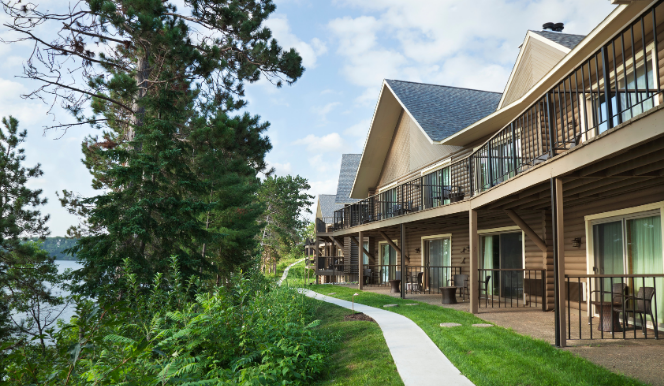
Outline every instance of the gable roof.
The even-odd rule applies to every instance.
[[[316,212],[323,218],[334,218],[334,211],[343,208],[343,204],[335,204],[336,195],[322,194],[318,196],[318,206],[321,213]]]
[[[439,141],[454,134],[469,125],[481,119],[495,111],[501,98],[501,93],[454,87],[394,80],[384,80],[405,108],[432,141]]]
[[[561,45],[571,50],[579,44],[586,36],[584,35],[567,34],[558,32],[546,31],[539,31],[529,30],[532,32],[543,37]]]
[[[519,47],[519,52],[498,106],[501,109],[519,99],[575,47],[583,40],[586,36],[547,31],[538,31],[528,30],[523,42]]]
[[[355,202],[359,200],[350,198],[350,195],[352,188],[362,155],[360,154],[343,154],[341,164],[335,201],[338,204],[347,204]]]

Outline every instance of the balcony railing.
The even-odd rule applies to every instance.
[[[594,339],[601,338],[638,339],[659,338],[660,330],[664,328],[661,323],[664,316],[664,274],[653,273],[643,274],[566,275],[564,284],[567,297],[567,339]]]
[[[334,229],[347,228],[456,202],[475,196],[628,120],[658,105],[661,97],[660,65],[664,50],[658,49],[659,41],[663,38],[664,26],[658,25],[657,12],[662,23],[664,6],[660,1],[640,15],[634,22],[621,31],[530,106],[518,117],[499,131],[482,146],[467,157],[453,162],[447,167],[408,181],[388,190],[335,211]]]

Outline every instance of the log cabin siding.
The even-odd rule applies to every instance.
[[[396,181],[402,180],[406,177],[414,176],[422,168],[440,159],[443,159],[461,148],[457,146],[439,145],[431,144],[428,137],[424,134],[415,121],[406,113],[402,113],[384,162],[377,186],[377,190]]]
[[[505,92],[505,96],[501,106],[506,106],[522,97],[528,91],[566,55],[566,53],[534,37],[530,37],[523,48],[523,53],[520,61],[515,69],[509,88]]]

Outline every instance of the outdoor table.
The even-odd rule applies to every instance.
[[[401,280],[390,280],[389,283],[391,284],[391,288],[390,292],[393,293],[400,293],[400,286]]]
[[[456,291],[458,287],[454,286],[449,286],[445,287],[439,287],[439,289],[442,295],[442,304],[457,304],[456,295]]]
[[[600,315],[600,321],[597,328],[599,331],[610,332],[623,332],[619,318],[619,314],[620,310],[615,308],[619,306],[622,307],[622,304],[618,303],[613,303],[605,301],[592,301],[592,304],[595,305],[597,310]]]

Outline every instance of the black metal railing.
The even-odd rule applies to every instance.
[[[452,278],[456,275],[461,274],[462,268],[458,266],[406,266],[406,291],[410,293],[416,293],[439,294],[441,287],[450,286]]]
[[[545,311],[546,303],[546,270],[536,269],[478,269],[479,290],[478,293],[480,306],[495,308],[540,307]]]
[[[566,292],[567,314],[567,339],[573,340],[605,338],[635,339],[653,337],[658,340],[659,334],[659,329],[664,327],[659,324],[664,310],[664,274],[617,274],[615,275],[566,275],[564,284]]]
[[[389,286],[389,280],[401,280],[401,265],[391,264],[393,265],[363,265],[363,270],[364,284],[367,286]]]
[[[452,203],[475,196],[624,122],[656,106],[661,96],[663,79],[660,78],[660,56],[664,55],[664,50],[659,51],[659,42],[664,36],[664,29],[657,26],[657,12],[664,13],[664,6],[661,1],[647,10],[550,89],[520,115],[499,131],[468,157],[454,161],[447,167],[408,181],[337,211],[334,219],[335,229],[346,228]]]

